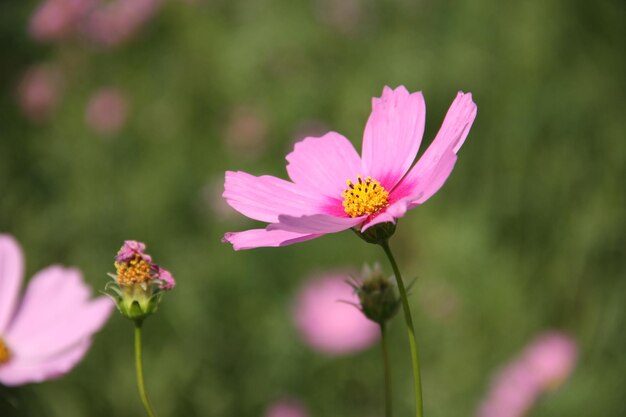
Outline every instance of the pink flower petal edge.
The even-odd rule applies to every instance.
[[[334,131],[320,137],[309,137],[297,143],[287,158],[287,171],[292,182],[269,176],[256,177],[243,172],[226,172],[223,196],[230,206],[249,218],[268,223],[266,228],[226,234],[222,241],[232,243],[235,250],[288,245],[353,228],[362,232],[375,225],[387,222],[393,223],[411,209],[425,202],[441,188],[451,173],[457,160],[457,153],[467,137],[477,113],[477,108],[470,93],[459,92],[449,109],[438,133],[430,146],[411,168],[420,146],[424,129],[425,107],[422,92],[410,93],[404,86],[393,89],[385,87],[381,97],[372,99],[372,111],[365,129],[361,158],[348,140]],[[346,208],[346,199],[351,199],[348,179],[355,186],[359,178],[377,181],[388,198],[376,206],[363,205],[352,211]]]
[[[18,291],[2,293],[2,301],[13,307],[8,313],[3,310],[3,317],[9,317],[6,325],[0,328],[0,338],[8,349],[10,355],[7,362],[0,364],[0,383],[7,385],[16,385],[39,382],[60,376],[70,371],[84,356],[90,344],[91,336],[105,324],[114,308],[113,303],[106,297],[89,298],[90,288],[84,283],[80,272],[76,269],[51,266],[37,273],[29,283],[20,303]],[[16,241],[10,235],[0,235],[0,288],[19,288],[21,282],[23,269],[22,251]]]

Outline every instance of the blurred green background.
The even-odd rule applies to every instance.
[[[179,284],[145,326],[147,386],[160,416],[261,416],[269,403],[284,396],[299,398],[314,416],[375,417],[383,414],[382,366],[378,347],[350,356],[330,358],[314,352],[303,343],[292,326],[292,295],[310,274],[384,260],[382,251],[347,232],[284,248],[236,252],[219,241],[223,233],[257,226],[254,222],[226,211],[220,197],[223,172],[228,169],[286,177],[284,158],[297,138],[336,129],[360,148],[363,128],[370,111],[370,101],[386,85],[424,91],[427,107],[425,144],[432,140],[457,90],[471,91],[480,111],[451,178],[436,196],[403,219],[392,243],[405,276],[419,278],[411,297],[420,343],[426,413],[429,417],[471,416],[487,391],[492,374],[543,329],[559,329],[571,333],[582,349],[576,371],[564,386],[538,403],[528,416],[625,416],[624,298],[626,249],[625,7],[622,1],[535,0],[387,1],[190,0],[165,2],[133,38],[111,49],[77,38],[38,44],[26,30],[37,1],[0,3],[0,89],[0,231],[14,235],[26,252],[28,276],[53,262],[78,266],[95,290],[104,287],[115,253],[124,239],[144,240],[155,259],[173,272]],[[114,314],[79,367],[60,380],[12,389],[0,388],[1,416],[137,416],[143,413],[135,387],[131,323]],[[19,82],[28,67],[42,63],[56,66],[64,81],[57,107],[43,121],[31,122],[19,105]],[[116,133],[100,134],[85,122],[85,108],[92,92],[108,85],[122,90],[128,99],[128,120]],[[390,325],[396,415],[412,415],[413,405],[409,355],[401,316]]]

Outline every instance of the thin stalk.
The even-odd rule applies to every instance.
[[[423,406],[421,382],[419,360],[416,337],[406,291],[399,269],[389,246],[388,241],[385,240],[381,245],[390,262],[395,275],[402,303],[405,320],[407,328],[411,355],[414,383],[416,407],[416,417],[423,417]]]
[[[146,392],[145,387],[142,358],[142,330],[140,321],[136,321],[134,333],[135,337],[135,361],[138,387],[140,396],[144,407],[149,417],[156,417],[156,416]]]
[[[387,341],[386,328],[385,323],[380,323],[381,333],[381,342],[383,355],[384,369],[385,393],[385,417],[392,417],[392,398],[391,377],[391,373],[388,355],[388,346]]]

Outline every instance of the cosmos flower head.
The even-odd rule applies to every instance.
[[[226,171],[223,196],[231,207],[247,217],[269,224],[264,228],[224,234],[223,240],[232,244],[235,250],[283,246],[316,238],[325,234],[338,232],[352,228],[373,244],[393,233],[396,219],[403,217],[406,211],[427,201],[446,181],[457,161],[457,153],[464,142],[476,116],[477,108],[470,93],[459,92],[447,113],[441,128],[430,146],[413,166],[424,132],[425,104],[421,92],[410,93],[402,86],[393,90],[386,86],[381,97],[372,99],[372,112],[365,127],[361,157],[356,151],[350,141],[338,133],[330,132],[320,137],[308,137],[296,144],[293,151],[287,156],[289,181],[271,176],[256,176],[243,172]]]
[[[145,252],[146,247],[144,243],[132,240],[126,240],[115,257],[116,274],[109,274],[113,280],[104,287],[108,294],[115,302],[121,314],[132,320],[142,320],[156,311],[161,300],[163,293],[174,288],[176,283],[172,275],[168,270],[153,262],[151,256]]]
[[[29,282],[22,298],[19,293],[23,277],[24,265],[23,254],[17,242],[11,236],[0,234],[0,384],[11,386],[40,382],[64,375],[80,362],[87,352],[91,343],[91,337],[105,325],[114,307],[110,300],[105,297],[90,298],[91,289],[85,284],[78,269],[51,266],[39,271]]]

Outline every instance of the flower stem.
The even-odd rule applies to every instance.
[[[383,355],[384,369],[385,391],[385,417],[392,417],[392,400],[391,377],[391,372],[389,362],[388,353],[388,349],[385,323],[380,323],[381,333],[381,342]]]
[[[135,361],[138,387],[141,399],[144,407],[149,417],[157,417],[148,398],[145,388],[143,369],[142,358],[142,324],[140,320],[136,320],[135,323],[135,328],[134,332],[135,338]]]
[[[411,353],[414,382],[416,407],[416,417],[423,417],[423,407],[420,369],[416,338],[410,309],[404,284],[399,270],[390,248],[387,239],[380,244],[385,252],[390,262],[395,275],[401,299],[408,333],[410,349]]]

